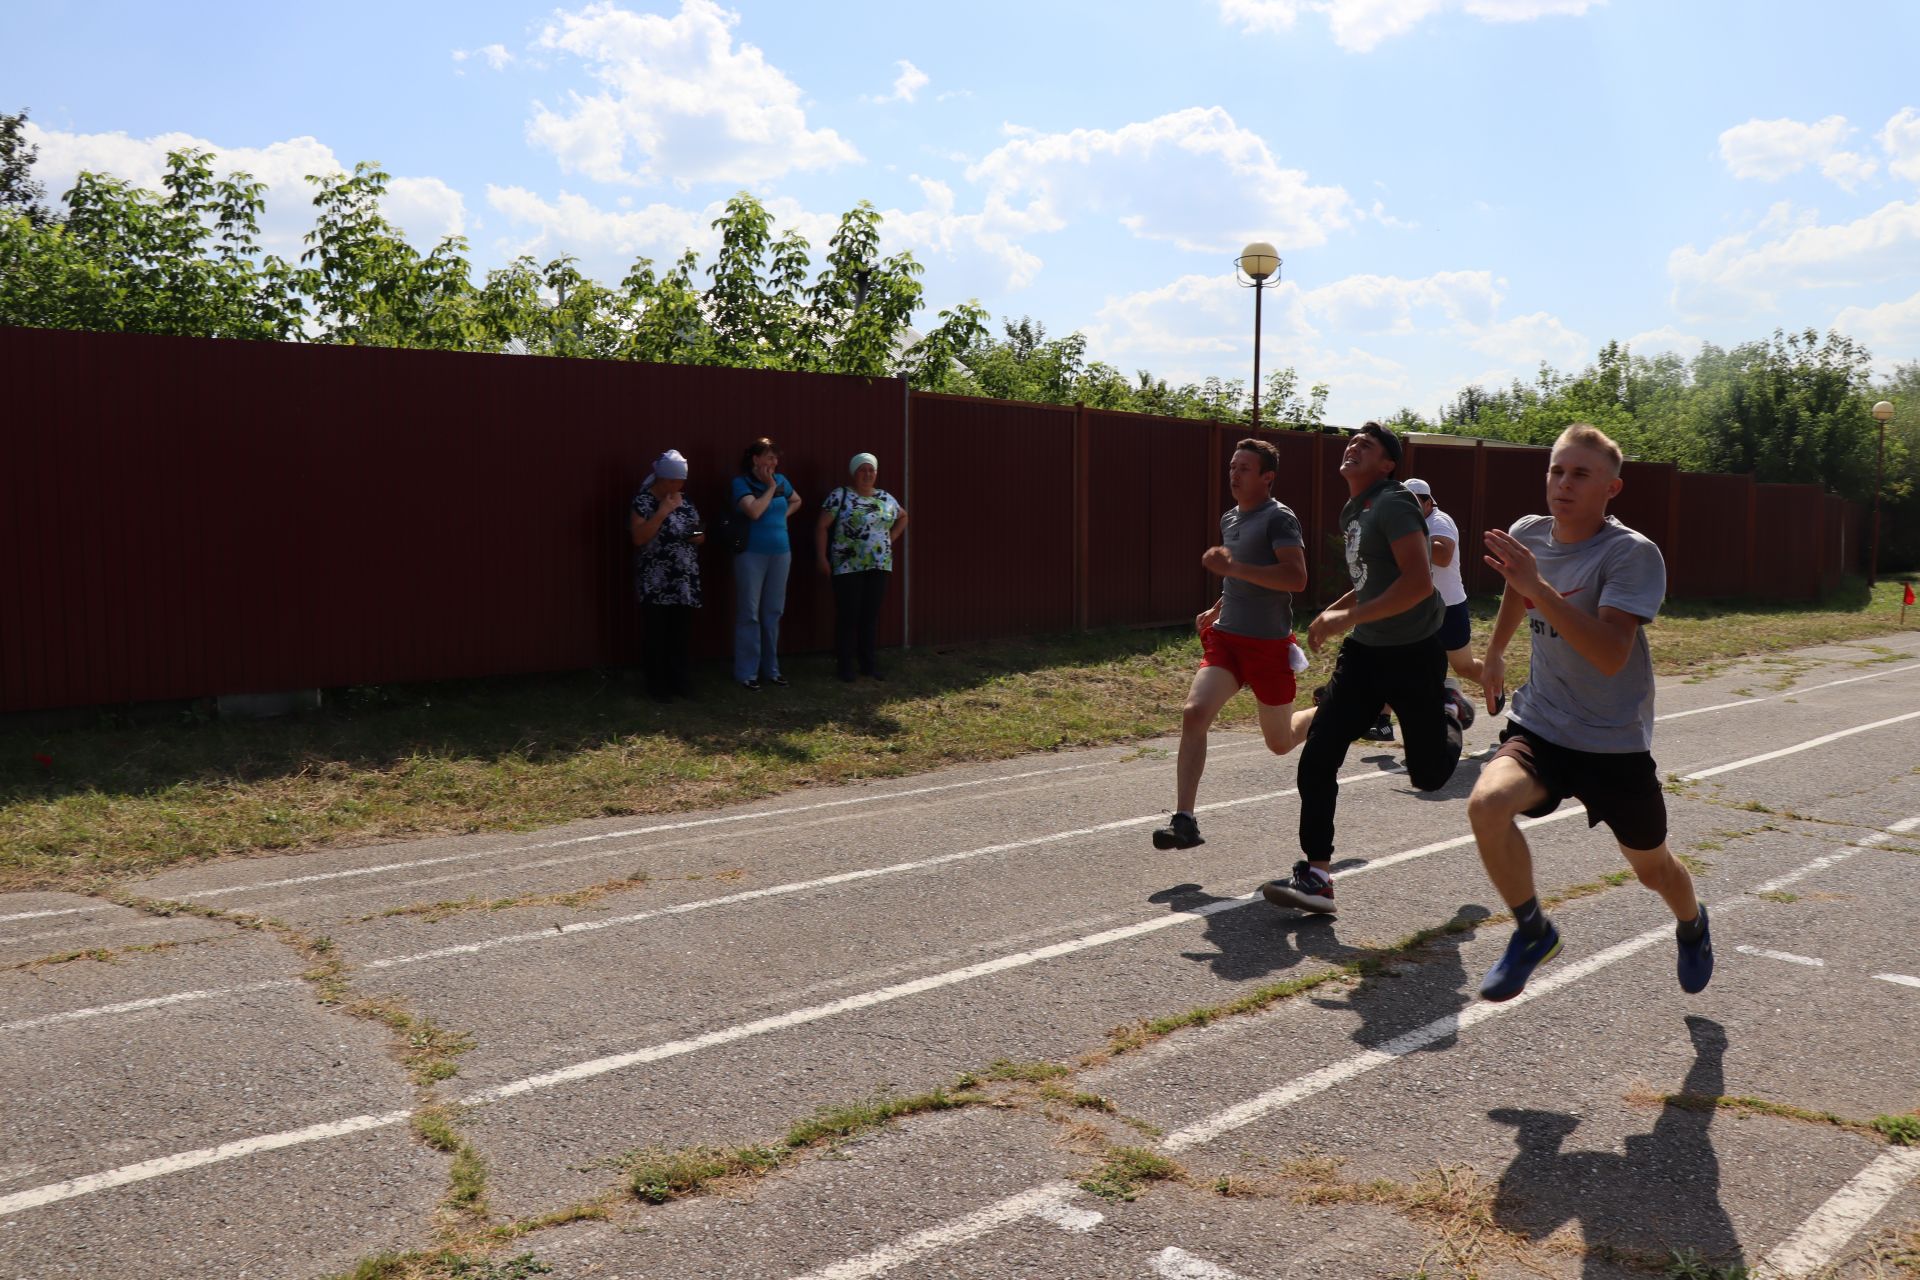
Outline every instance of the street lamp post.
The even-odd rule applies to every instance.
[[[1282,261],[1273,245],[1265,242],[1254,242],[1247,245],[1236,260],[1236,268],[1248,279],[1243,281],[1236,275],[1236,282],[1255,291],[1255,323],[1252,398],[1252,426],[1257,429],[1260,425],[1259,406],[1260,383],[1261,307],[1262,294],[1268,288],[1278,286]]]
[[[1876,460],[1876,476],[1872,528],[1872,545],[1869,570],[1869,588],[1877,583],[1877,573],[1880,544],[1880,493],[1883,480],[1885,426],[1894,414],[1893,405],[1886,400],[1873,405],[1872,414],[1879,426]]]

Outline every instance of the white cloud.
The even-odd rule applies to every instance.
[[[884,104],[894,102],[912,103],[920,90],[930,83],[930,78],[909,60],[899,60],[896,64],[900,72],[893,84],[891,92],[886,95],[866,96],[864,100],[873,104]]]
[[[1513,365],[1536,367],[1543,361],[1559,366],[1577,362],[1593,348],[1584,336],[1567,328],[1559,319],[1543,311],[1495,323],[1473,336],[1468,343],[1473,349]]]
[[[1268,239],[1285,249],[1323,244],[1329,231],[1349,225],[1353,203],[1342,187],[1312,185],[1302,170],[1283,168],[1260,136],[1237,125],[1224,109],[1195,107],[1111,130],[1085,129],[1045,134],[1009,126],[1010,140],[967,169],[968,180],[985,186],[988,217],[1009,231],[1057,231],[1084,217],[1104,217],[1118,222],[1143,239],[1169,241],[1185,250],[1231,254],[1251,239]],[[1226,210],[1241,220],[1236,226],[1222,220]]]
[[[1222,19],[1246,32],[1290,32],[1303,10],[1325,16],[1336,44],[1349,52],[1368,53],[1387,40],[1405,34],[1432,15],[1456,10],[1488,22],[1518,23],[1550,16],[1581,16],[1603,0],[1218,0]]]
[[[675,17],[635,13],[612,3],[595,3],[575,13],[559,13],[540,35],[540,46],[569,53],[589,63],[604,91],[587,96],[572,91],[559,111],[538,103],[527,130],[529,141],[554,153],[564,168],[600,181],[639,184],[670,181],[684,188],[696,182],[758,183],[792,171],[827,168],[861,159],[854,147],[830,129],[809,129],[799,88],[752,44],[734,45],[732,28],[739,18],[710,0],[684,0]]]
[[[463,63],[471,59],[485,60],[490,69],[497,71],[502,70],[516,60],[514,56],[503,44],[494,43],[470,50],[454,50],[451,55],[454,62]]]
[[[1372,204],[1369,216],[1383,227],[1394,230],[1416,230],[1420,227],[1418,222],[1400,219],[1387,212],[1382,201],[1376,199]]]
[[[1877,170],[1877,162],[1843,148],[1848,137],[1855,131],[1843,115],[1833,115],[1811,124],[1788,119],[1763,120],[1755,119],[1723,131],[1719,138],[1719,153],[1729,172],[1736,178],[1776,181],[1813,165],[1848,192]]]
[[[1301,315],[1316,333],[1322,326],[1361,336],[1396,335],[1453,330],[1478,333],[1494,325],[1504,283],[1485,271],[1441,272],[1415,279],[1365,274],[1350,276],[1309,292],[1301,296]]]
[[[1868,308],[1850,306],[1840,311],[1830,327],[1860,341],[1880,356],[1876,363],[1885,371],[1894,364],[1920,355],[1920,292],[1909,297]]]
[[[1486,271],[1450,271],[1416,279],[1370,275],[1352,276],[1309,290],[1288,280],[1268,293],[1264,304],[1263,370],[1293,366],[1305,384],[1324,380],[1332,386],[1331,414],[1341,422],[1388,414],[1407,404],[1432,407],[1473,379],[1443,376],[1446,367],[1483,367],[1488,353],[1502,363],[1490,376],[1502,386],[1519,370],[1527,378],[1542,359],[1561,365],[1582,361],[1591,351],[1586,339],[1544,311],[1506,319],[1499,314],[1505,282]],[[1109,299],[1086,327],[1090,356],[1126,369],[1145,368],[1176,383],[1215,374],[1251,373],[1251,306],[1247,291],[1224,274],[1183,276],[1161,286]]]
[[[1744,315],[1756,307],[1772,308],[1783,290],[1880,284],[1920,272],[1920,203],[1894,202],[1853,221],[1830,225],[1808,220],[1791,223],[1780,205],[1756,231],[1728,235],[1702,251],[1685,244],[1669,256],[1669,273],[1675,284],[1673,304],[1689,317],[1731,313]]]
[[[550,200],[519,186],[488,186],[487,203],[506,218],[513,231],[497,246],[506,257],[526,252],[542,259],[560,253],[575,253],[609,280],[618,279],[635,255],[644,254],[665,265],[690,247],[708,261],[719,242],[711,223],[723,213],[724,201],[715,201],[698,210],[659,202],[632,210],[630,198],[618,199],[619,210],[608,210],[579,195],[565,192]],[[925,201],[919,209],[882,209],[882,252],[912,251],[922,263],[937,262],[951,268],[952,277],[977,282],[992,280],[1009,291],[1027,286],[1041,267],[1041,261],[982,213],[958,213],[952,189],[942,182],[914,175]],[[838,225],[840,214],[811,211],[789,197],[764,201],[779,231],[796,230],[820,253]]]
[[[286,258],[304,250],[301,237],[313,226],[312,189],[305,176],[341,173],[346,169],[331,148],[310,136],[274,142],[263,147],[223,147],[213,141],[177,131],[139,139],[122,132],[84,134],[45,130],[29,121],[26,138],[40,150],[35,173],[52,194],[64,196],[82,170],[108,174],[151,190],[160,190],[169,152],[189,149],[213,152],[215,176],[225,177],[242,170],[267,185],[266,207],[260,218],[262,247]],[[462,234],[465,226],[464,198],[439,178],[405,176],[392,179],[382,212],[407,232],[409,241],[424,250],[444,236]]]
[[[416,236],[428,231],[434,241],[445,235],[463,235],[465,231],[465,209],[462,195],[437,177],[400,177],[391,180],[382,213],[398,226]]]
[[[1685,333],[1670,324],[1636,334],[1626,340],[1624,344],[1634,355],[1651,356],[1666,352],[1673,352],[1690,359],[1699,352],[1704,343],[1702,336]]]
[[[1920,114],[1914,107],[1905,107],[1889,120],[1878,135],[1878,139],[1888,156],[1888,169],[1895,175],[1910,181],[1920,182]]]

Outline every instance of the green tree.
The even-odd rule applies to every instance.
[[[22,213],[0,218],[0,323],[79,329],[286,340],[297,335],[302,309],[294,273],[280,258],[259,254],[256,242],[264,186],[243,172],[215,181],[209,154],[190,150],[170,153],[162,193],[147,191],[110,176],[82,173],[66,196],[67,216],[38,225]]]
[[[45,186],[33,178],[32,169],[38,157],[38,148],[25,139],[25,129],[29,114],[25,108],[12,115],[0,114],[0,221],[12,217],[24,217],[33,228],[44,228],[56,219],[54,211],[44,204]]]

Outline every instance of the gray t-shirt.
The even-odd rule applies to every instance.
[[[1237,563],[1253,566],[1270,566],[1278,563],[1276,548],[1303,546],[1302,528],[1293,511],[1276,500],[1271,499],[1247,512],[1236,506],[1223,514],[1220,523],[1222,542]],[[1291,592],[1271,590],[1233,577],[1222,579],[1222,609],[1215,625],[1224,632],[1254,638],[1283,638],[1291,633]]]
[[[1428,527],[1415,498],[1397,482],[1388,477],[1346,503],[1340,517],[1347,564],[1357,603],[1364,604],[1382,595],[1401,575],[1391,544],[1410,533],[1419,533],[1425,539]],[[1436,634],[1444,619],[1444,606],[1437,591],[1431,591],[1426,599],[1402,613],[1356,626],[1351,633],[1354,640],[1364,645],[1395,646],[1414,643]]]
[[[1528,682],[1514,693],[1510,720],[1560,746],[1595,753],[1626,753],[1650,750],[1654,715],[1654,677],[1644,628],[1636,631],[1627,663],[1617,675],[1605,676],[1575,651],[1528,601],[1531,656]],[[1516,520],[1508,531],[1535,555],[1543,580],[1575,607],[1596,618],[1601,607],[1611,607],[1650,622],[1657,614],[1665,594],[1666,574],[1662,552],[1649,539],[1609,516],[1594,537],[1566,545],[1552,540],[1552,516],[1531,515]]]

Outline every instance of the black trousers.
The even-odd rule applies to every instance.
[[[643,605],[642,664],[648,693],[658,699],[690,693],[690,635],[695,608],[685,605],[647,603]]]
[[[836,649],[839,673],[842,678],[852,678],[857,664],[859,673],[877,675],[876,649],[879,620],[890,576],[890,571],[877,569],[832,575],[836,612]]]
[[[1310,726],[1296,771],[1300,800],[1299,841],[1304,857],[1313,861],[1331,860],[1334,850],[1338,775],[1350,744],[1374,723],[1385,703],[1399,719],[1409,775],[1416,789],[1436,791],[1449,781],[1460,759],[1462,744],[1445,710],[1446,655],[1437,635],[1409,645],[1372,647],[1349,638],[1342,643],[1331,680]]]

